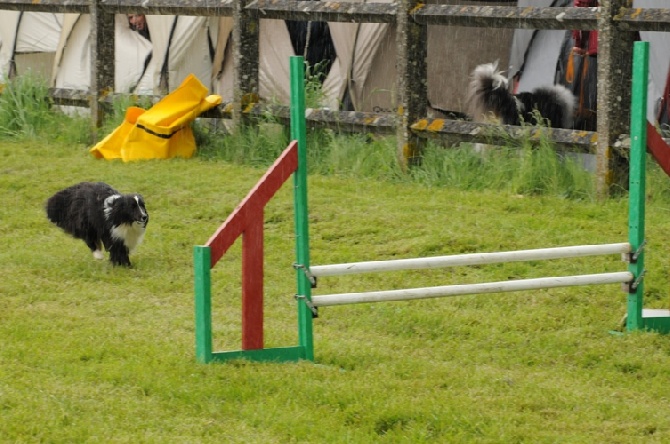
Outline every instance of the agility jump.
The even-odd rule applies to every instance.
[[[291,143],[280,157],[205,245],[194,247],[196,331],[196,359],[203,363],[241,358],[262,361],[270,360],[277,361],[314,360],[312,325],[320,307],[348,304],[407,300],[588,285],[624,284],[628,294],[626,330],[630,331],[646,329],[670,333],[670,310],[643,310],[645,203],[645,155],[647,130],[646,107],[649,42],[635,42],[631,120],[631,138],[629,198],[629,231],[628,242],[599,245],[583,245],[505,252],[482,253],[435,257],[310,266],[307,195],[306,140],[303,57],[291,57]],[[628,270],[619,272],[538,278],[498,282],[311,296],[316,283],[316,278],[349,274],[490,264],[517,261],[545,260],[591,256],[620,254],[628,264]],[[279,348],[263,348],[263,207],[290,176],[293,174],[295,215],[296,255],[295,269],[297,284],[298,345]],[[210,270],[239,236],[242,236],[242,350],[214,352],[212,348]]]

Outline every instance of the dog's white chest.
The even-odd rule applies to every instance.
[[[122,224],[113,228],[111,234],[114,239],[122,240],[124,244],[128,249],[131,254],[135,248],[142,242],[145,232],[145,226],[137,221],[132,223],[128,223]]]

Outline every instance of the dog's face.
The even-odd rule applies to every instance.
[[[149,217],[148,213],[146,209],[143,197],[139,194],[134,194],[120,195],[116,194],[105,199],[104,206],[105,217],[109,220],[113,220],[114,224],[131,224],[138,227],[145,228],[148,223]]]
[[[135,222],[145,228],[148,223],[149,216],[145,206],[144,200],[142,196],[138,194],[134,194],[134,199],[130,201],[130,212],[133,216]]]

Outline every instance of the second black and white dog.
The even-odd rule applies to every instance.
[[[104,182],[81,182],[57,192],[47,200],[46,209],[48,219],[73,237],[84,241],[92,252],[95,259],[104,259],[103,246],[110,254],[110,260],[113,265],[130,266],[129,254],[142,242],[149,219],[143,198],[140,194],[122,194]]]
[[[468,95],[468,104],[470,116],[477,121],[486,121],[494,118],[503,124],[512,125],[518,125],[522,123],[546,125],[557,128],[572,128],[575,100],[573,94],[566,88],[560,85],[549,85],[536,88],[532,91],[513,94],[508,90],[508,80],[497,68],[497,63],[489,63],[477,66],[472,75]]]

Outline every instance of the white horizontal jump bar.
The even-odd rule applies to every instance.
[[[607,273],[558,277],[552,277],[474,284],[456,285],[370,292],[358,293],[346,293],[315,296],[311,298],[313,304],[318,307],[371,302],[396,301],[454,296],[472,294],[478,294],[519,291],[537,289],[576,286],[609,284],[630,282],[635,278],[631,272],[614,272]]]
[[[503,252],[479,253],[421,258],[403,259],[383,261],[371,261],[315,266],[309,267],[313,276],[320,277],[386,271],[439,268],[454,266],[478,265],[496,263],[518,261],[544,260],[624,253],[630,253],[630,243],[618,243],[616,244],[592,245],[584,245]]]

